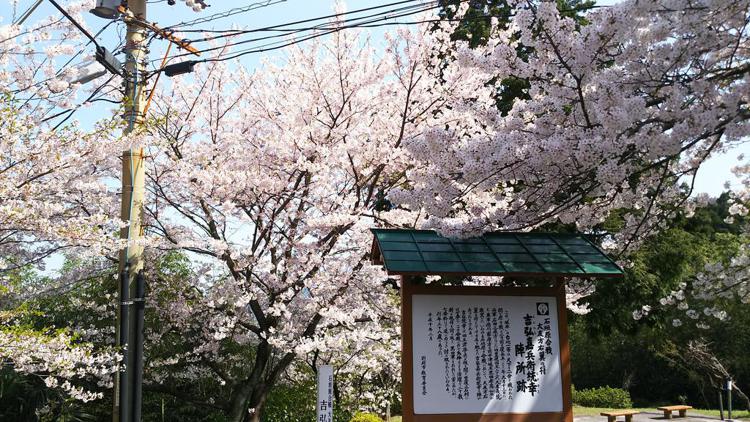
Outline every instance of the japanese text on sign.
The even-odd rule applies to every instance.
[[[559,347],[556,312],[557,306],[555,297],[414,295],[412,306],[414,393],[414,405],[416,414],[463,413],[522,413],[562,411],[562,384],[560,376]]]
[[[333,422],[333,370],[332,366],[320,366],[318,369],[318,389],[317,412],[317,422]]]

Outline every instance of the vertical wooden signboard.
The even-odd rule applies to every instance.
[[[524,288],[421,286],[413,285],[405,275],[402,279],[402,328],[403,422],[572,422],[570,359],[564,285],[560,282],[556,288]]]
[[[333,367],[328,365],[318,367],[318,383],[317,417],[316,422],[333,422],[333,385],[334,381],[333,376]]]

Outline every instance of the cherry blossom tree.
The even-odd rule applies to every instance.
[[[54,253],[59,253],[66,247],[99,245],[112,227],[111,211],[115,198],[107,192],[102,179],[110,148],[112,125],[104,122],[92,130],[83,130],[77,122],[58,124],[77,107],[81,97],[86,98],[84,105],[95,99],[98,93],[111,88],[101,79],[95,82],[93,89],[82,89],[79,84],[69,84],[66,80],[76,80],[78,68],[71,66],[58,70],[59,60],[83,45],[80,34],[66,19],[46,18],[28,27],[9,25],[0,27],[0,61],[3,65],[0,75],[0,146],[3,156],[0,165],[0,231],[0,274],[33,263],[37,264]],[[73,12],[81,10],[85,3],[70,5]],[[101,254],[102,248],[91,249],[91,255]]]
[[[659,227],[689,196],[677,183],[691,179],[710,155],[742,145],[747,129],[747,23],[749,1],[630,1],[588,13],[586,26],[559,14],[554,2],[510,1],[510,21],[493,23],[486,43],[471,50],[466,42],[450,40],[456,23],[448,21],[391,33],[383,51],[376,50],[362,34],[342,30],[325,39],[291,47],[283,60],[267,62],[254,73],[234,63],[211,62],[197,66],[197,72],[158,89],[138,142],[148,147],[147,249],[152,263],[176,251],[187,255],[194,264],[178,290],[150,268],[151,294],[170,297],[150,308],[160,321],[146,333],[150,345],[165,344],[178,333],[185,347],[148,362],[146,383],[153,389],[185,385],[198,378],[212,377],[227,395],[215,403],[235,421],[259,421],[271,387],[299,361],[334,362],[346,371],[361,372],[384,366],[394,371],[398,337],[397,299],[387,290],[383,270],[369,264],[370,226],[432,227],[456,237],[498,229],[528,230],[549,222],[576,223],[581,230],[590,230],[616,210],[625,217],[612,245],[625,252]],[[4,27],[1,60],[14,62],[0,79],[30,88],[6,88],[8,117],[0,139],[16,159],[6,166],[0,185],[0,208],[13,204],[0,218],[11,218],[7,245],[18,256],[37,261],[51,248],[86,247],[89,254],[112,255],[118,246],[111,238],[117,198],[105,182],[118,177],[117,155],[133,140],[112,139],[110,123],[86,132],[74,125],[56,129],[43,120],[76,89],[39,58],[22,56],[21,28]],[[510,78],[528,81],[527,99],[517,99],[509,110],[497,110],[498,89],[489,82]],[[44,98],[49,107],[19,105],[15,90]],[[45,24],[64,32],[66,23],[53,19],[38,24],[39,40],[50,41]],[[32,238],[39,249],[17,248]],[[5,359],[21,358],[0,348]],[[50,52],[70,53],[70,48],[55,47]]]
[[[484,74],[485,81],[516,79],[528,81],[528,88],[509,109],[497,110],[493,100],[504,94],[502,90],[457,99],[449,105],[453,113],[464,110],[466,119],[430,130],[404,145],[415,162],[407,172],[408,183],[390,195],[392,201],[410,209],[423,209],[429,216],[425,225],[456,236],[495,230],[528,230],[551,222],[574,223],[580,231],[595,231],[617,211],[620,228],[605,245],[623,259],[681,209],[693,206],[688,199],[700,166],[714,155],[747,148],[748,122],[748,35],[749,3],[745,1],[627,1],[589,11],[584,26],[560,14],[554,2],[511,1],[510,22],[496,20],[486,46],[460,43],[442,66]],[[748,301],[747,254],[743,252],[730,263],[713,263],[688,288],[704,305],[699,312],[720,317],[725,315],[716,302],[736,295]],[[733,211],[742,214],[747,213],[747,194],[739,192]],[[739,166],[738,177],[747,179],[747,166]],[[663,301],[673,303],[674,296]]]
[[[180,331],[199,314],[202,324],[189,357],[212,363],[204,368],[233,388],[226,405],[233,421],[240,421],[254,408],[249,420],[258,421],[271,386],[295,360],[313,354],[358,370],[392,360],[397,346],[397,303],[384,285],[384,272],[369,263],[370,227],[379,224],[415,224],[419,213],[398,211],[380,214],[377,201],[393,186],[403,182],[409,162],[401,146],[435,123],[434,114],[452,97],[466,97],[480,81],[465,73],[436,77],[436,69],[429,66],[432,35],[400,30],[382,54],[375,53],[368,40],[355,32],[338,32],[328,40],[290,48],[282,62],[268,62],[255,73],[219,62],[202,65],[194,76],[176,81],[170,90],[157,94],[148,142],[150,149],[148,220],[151,247],[186,251],[205,267],[194,283],[205,291],[198,301],[175,302],[161,317]],[[252,359],[237,362],[226,349],[229,341],[256,350]]]
[[[596,9],[586,15],[587,25],[577,26],[575,20],[560,15],[554,2],[513,1],[510,23],[496,22],[486,46],[472,49],[460,42],[445,71],[483,73],[486,81],[515,77],[529,81],[528,99],[518,99],[506,116],[498,112],[492,99],[496,92],[479,92],[474,96],[452,99],[452,113],[463,110],[468,116],[459,123],[436,127],[404,145],[415,161],[407,173],[408,185],[390,195],[394,202],[429,213],[428,225],[449,234],[460,235],[496,229],[530,229],[551,221],[574,223],[583,231],[598,225],[615,209],[625,209],[623,228],[615,240],[617,249],[626,251],[657,228],[690,194],[679,188],[679,181],[691,183],[702,163],[716,153],[743,146],[747,135],[748,1],[663,1],[625,1],[615,6]]]
[[[713,322],[726,320],[732,316],[727,310],[736,309],[736,304],[750,304],[750,236],[749,227],[744,223],[737,252],[732,257],[707,263],[701,272],[682,283],[659,301],[662,306],[676,308],[682,315],[672,321],[674,326],[681,326],[686,322],[695,324],[698,328],[709,329]],[[746,190],[748,173],[746,164],[734,168],[737,175],[745,177],[741,188],[733,192],[730,200],[729,215],[725,222],[734,223],[736,218],[745,219],[748,213],[748,195]]]
[[[116,198],[105,184],[106,168],[118,163],[109,156],[111,147],[121,143],[110,138],[112,125],[103,122],[92,130],[83,130],[76,121],[60,124],[81,97],[92,102],[103,89],[105,94],[110,87],[99,80],[96,88],[88,89],[66,82],[77,79],[75,67],[58,70],[62,60],[84,45],[74,27],[61,17],[48,17],[27,26],[0,25],[0,152],[0,305],[0,365],[10,365],[18,372],[43,377],[48,386],[58,388],[72,397],[86,401],[101,397],[101,391],[90,391],[81,387],[76,380],[89,379],[105,387],[118,361],[117,354],[103,344],[95,345],[78,340],[72,330],[55,327],[38,328],[22,323],[24,307],[29,299],[53,290],[57,283],[31,283],[18,276],[32,266],[43,269],[44,260],[55,254],[71,254],[79,257],[94,256],[116,249],[117,245],[111,237],[120,222],[112,218]],[[86,9],[86,1],[68,5],[74,14]]]

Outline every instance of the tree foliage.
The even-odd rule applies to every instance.
[[[370,227],[424,227],[459,236],[499,229],[531,230],[546,224],[574,225],[578,230],[596,232],[609,222],[617,230],[607,244],[622,254],[634,250],[683,209],[691,192],[677,183],[695,176],[702,164],[718,151],[744,145],[748,134],[747,1],[631,1],[581,14],[585,2],[461,2],[436,24],[392,32],[382,54],[360,33],[342,32],[288,49],[285,57],[251,72],[236,63],[210,62],[196,66],[197,72],[158,88],[147,124],[129,137],[115,137],[111,118],[86,129],[53,116],[73,105],[81,88],[67,83],[54,61],[82,47],[76,31],[57,16],[24,27],[1,26],[0,61],[9,66],[0,73],[0,144],[9,157],[0,164],[0,288],[3,324],[0,358],[21,374],[41,375],[49,387],[81,400],[100,396],[118,360],[106,346],[113,335],[112,263],[125,243],[116,241],[118,195],[110,188],[120,171],[119,152],[133,145],[148,145],[148,192],[145,216],[149,288],[146,389],[158,395],[147,404],[154,411],[178,398],[204,417],[259,422],[275,385],[300,381],[305,365],[334,364],[343,380],[358,374],[364,379],[343,384],[343,395],[366,397],[355,390],[366,384],[375,391],[367,401],[392,395],[398,368],[398,298],[384,287],[388,276],[369,262]],[[698,235],[701,226],[718,223],[712,215],[706,222],[688,220],[697,227],[672,227],[634,256],[628,276],[639,282],[612,287],[611,295],[665,308],[659,312],[634,309],[658,328],[666,325],[660,314],[677,321],[685,300],[720,303],[727,309],[748,298],[746,243],[731,232]],[[17,282],[15,271],[62,251],[76,261],[58,277]],[[589,302],[629,330],[633,314],[601,295]],[[737,217],[747,212],[748,192],[733,195],[728,211]],[[121,99],[104,81],[84,101]],[[711,305],[700,312],[719,318],[730,311]],[[80,14],[84,4],[75,1],[67,10]]]
[[[710,355],[743,389],[748,383],[750,362],[743,351],[750,343],[745,327],[749,322],[743,301],[734,295],[719,302],[695,298],[691,290],[693,280],[704,271],[705,265],[730,261],[745,242],[746,219],[740,218],[728,221],[731,195],[726,192],[716,200],[695,208],[693,215],[683,213],[674,219],[657,235],[646,241],[630,257],[630,264],[622,281],[602,280],[596,283],[596,291],[579,301],[587,303],[589,314],[575,317],[572,326],[573,379],[577,386],[586,387],[606,385],[619,386],[630,391],[637,405],[647,406],[670,402],[678,402],[681,395],[703,407],[717,407],[715,398],[719,383],[713,366],[698,365],[690,353],[698,344],[703,357]],[[684,299],[669,304],[667,297],[680,290]]]

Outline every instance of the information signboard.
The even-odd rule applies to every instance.
[[[317,422],[333,422],[333,370],[332,366],[320,366],[318,369],[318,388],[317,411]]]
[[[404,411],[405,422],[530,421],[559,422],[572,421],[570,398],[569,355],[564,307],[564,297],[559,289],[455,287],[437,286],[411,286],[407,284],[404,291],[404,337],[403,354],[405,389]]]

